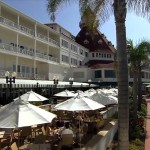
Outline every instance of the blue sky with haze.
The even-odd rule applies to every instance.
[[[46,9],[47,0],[0,0],[12,7],[18,10],[43,24],[46,23],[51,23],[50,18]],[[79,26],[80,18],[81,18],[79,12],[78,3],[73,3],[69,5],[63,5],[59,10],[57,13],[55,22],[59,24],[70,32],[75,36],[77,35],[80,30]],[[128,13],[127,15],[126,22],[126,27],[127,39],[131,39],[133,40],[135,44],[139,42],[139,40],[143,39],[147,39],[150,40],[150,24],[147,20],[137,16],[132,13]],[[112,44],[116,45],[116,36],[115,25],[114,16],[110,17],[108,21],[100,27],[99,28],[100,31],[105,34],[108,40],[112,42]]]

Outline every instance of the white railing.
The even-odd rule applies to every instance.
[[[59,59],[51,56],[48,56],[48,59],[49,61],[53,61],[58,63],[59,61],[57,60]]]
[[[18,49],[18,53],[30,56],[34,56],[34,52],[28,49],[24,49],[20,48]]]
[[[29,35],[35,36],[35,31],[24,26],[20,25],[19,25],[16,23],[8,19],[1,17],[0,18],[0,23],[4,24],[8,26],[16,29],[21,31],[22,32],[23,32]],[[50,38],[49,38],[46,36],[39,33],[37,33],[37,36],[38,38],[51,43],[57,46],[59,46],[59,43],[56,41]]]
[[[32,56],[33,57],[34,56],[34,52],[29,49],[25,49],[18,47],[17,49],[17,47],[7,43],[0,43],[0,50],[12,52],[17,53],[28,56]],[[36,57],[46,60],[54,62],[57,62],[58,64],[58,59],[57,58],[46,55],[44,53],[36,52]]]
[[[0,49],[5,51],[9,51],[17,53],[17,48],[9,44],[4,43],[0,43]]]
[[[35,34],[34,30],[33,30],[21,25],[19,25],[19,29],[23,32],[30,35],[35,36]]]
[[[46,36],[39,33],[37,33],[37,37],[41,39],[42,40],[49,42],[55,45],[59,46],[59,43],[56,41],[50,38],[49,38]]]
[[[28,28],[21,25],[19,25],[16,23],[8,19],[1,17],[0,16],[0,21],[1,23],[13,28],[14,28],[23,32],[30,35],[34,36],[35,34],[34,30]]]

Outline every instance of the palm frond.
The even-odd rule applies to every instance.
[[[106,22],[111,15],[113,15],[113,10],[112,3],[113,5],[113,0],[93,0],[90,4],[90,6],[93,11],[97,16],[99,19],[99,24],[100,26]]]
[[[76,2],[73,0],[46,0],[48,1],[47,6],[47,12],[49,13],[50,17],[51,20],[54,21],[55,21],[55,18],[57,10],[63,6],[63,4],[71,4],[71,2]]]
[[[150,13],[149,15],[150,9],[150,0],[127,0],[127,8],[131,11],[133,11],[139,16],[146,18],[150,21]]]

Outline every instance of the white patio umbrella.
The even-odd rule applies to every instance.
[[[89,98],[78,95],[79,96],[74,97],[63,102],[58,104],[53,108],[59,110],[74,111],[79,111],[94,110],[99,109],[105,107],[105,106],[97,102],[96,102]]]
[[[88,90],[83,93],[82,96],[86,96],[89,97],[96,93],[96,90],[91,88],[91,89]]]
[[[114,104],[118,104],[118,98],[111,95],[107,95],[102,93],[103,92],[99,93],[97,92],[91,96],[90,95],[90,99],[91,99],[101,104],[106,105]]]
[[[68,90],[64,90],[64,91],[54,94],[54,96],[61,97],[75,97],[77,95],[73,92]]]
[[[38,94],[31,90],[32,91],[29,91],[26,93],[14,99],[14,100],[18,100],[20,98],[25,101],[44,101],[49,99],[45,97],[39,94]]]
[[[14,101],[4,106],[0,109],[0,128],[17,128],[22,127],[35,125],[40,124],[49,123],[51,122],[53,118],[57,117],[56,115],[38,107],[33,105],[26,101],[20,99],[15,101]]]
[[[78,95],[77,96],[67,100],[61,103],[57,104],[54,108],[58,110],[74,111],[83,111],[94,110],[99,109],[105,107],[105,106],[90,99],[89,98]],[[79,127],[80,129],[80,125],[79,123]],[[81,142],[81,138],[80,136],[80,140]]]
[[[118,90],[116,89],[99,89],[98,92],[104,94],[102,95],[107,95],[107,96],[111,95],[117,97],[118,95]]]

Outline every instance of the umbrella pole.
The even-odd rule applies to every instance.
[[[81,120],[79,118],[79,138],[80,150],[81,148],[81,141],[80,128],[80,124]]]

